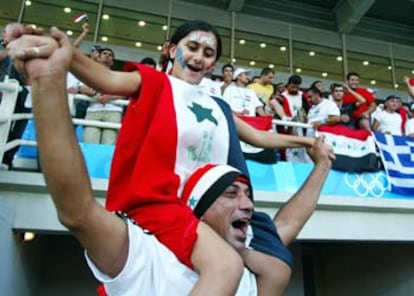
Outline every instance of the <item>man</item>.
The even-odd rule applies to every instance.
[[[319,126],[324,124],[333,125],[339,123],[340,119],[340,112],[338,106],[333,102],[327,99],[323,98],[323,94],[320,89],[314,86],[309,89],[307,93],[310,100],[312,102],[312,106],[309,111],[307,118],[307,122],[312,125],[313,129],[307,129],[306,134],[308,136],[315,136],[315,130],[317,130]]]
[[[91,47],[90,54],[90,58],[93,60],[98,62],[100,54],[101,51],[103,47],[99,45],[94,45]]]
[[[340,124],[345,125],[351,128],[355,128],[355,123],[353,119],[353,111],[360,105],[366,102],[365,98],[359,95],[356,99],[358,100],[354,103],[347,104],[343,104],[344,90],[345,85],[337,83],[332,83],[330,87],[331,92],[330,97],[333,101],[338,107],[340,111],[340,115],[339,122]]]
[[[306,113],[309,109],[307,101],[302,92],[300,88],[302,82],[302,78],[297,75],[291,75],[288,80],[285,91],[280,94],[284,99],[282,105],[285,111],[286,115],[294,118],[298,121],[303,122],[304,113]]]
[[[398,112],[399,106],[398,99],[395,95],[391,95],[386,98],[384,105],[384,110],[377,113],[374,119],[372,129],[379,132],[388,134],[397,135],[402,135],[404,134],[402,130],[403,122],[402,115]]]
[[[223,100],[229,104],[234,114],[241,116],[251,117],[262,116],[266,116],[263,106],[253,90],[247,87],[249,80],[250,71],[243,68],[239,68],[234,71],[233,80],[235,81],[225,89],[223,96]],[[263,163],[276,163],[275,151],[272,149],[266,149],[255,147],[240,140],[242,151],[246,159],[251,159]]]
[[[222,72],[221,70],[223,77],[223,82],[221,86],[220,87],[221,91],[221,95],[224,95],[224,92],[227,87],[232,83],[233,79],[233,75],[234,69],[233,65],[229,64],[226,64],[222,66]]]
[[[172,253],[157,241],[154,236],[134,224],[129,220],[122,219],[104,209],[94,198],[82,155],[76,140],[67,104],[65,80],[73,50],[69,42],[62,33],[55,30],[51,35],[59,41],[60,47],[50,55],[41,43],[36,43],[41,48],[27,48],[22,57],[29,52],[33,56],[42,58],[27,61],[24,66],[24,71],[31,79],[33,84],[34,112],[36,123],[40,160],[47,183],[61,222],[73,232],[87,251],[88,260],[93,271],[103,273],[118,295],[187,295],[191,289],[191,281],[196,281],[196,274],[180,263]],[[315,208],[322,186],[328,174],[331,164],[332,154],[323,144],[321,139],[317,139],[309,150],[316,164],[310,176],[302,187],[277,214],[274,220],[283,244],[288,244],[293,241]],[[245,230],[250,220],[252,205],[249,199],[249,187],[246,178],[236,173],[238,178],[232,180],[230,192],[227,190],[202,214],[201,219],[211,221],[211,226],[231,244],[240,249],[245,240]],[[247,263],[257,274],[259,293],[267,293],[282,293],[280,283],[286,286],[290,271],[287,267],[288,276],[281,279],[282,272],[277,272],[273,261],[263,260],[272,263],[254,265],[249,263],[249,250],[244,256]],[[254,287],[250,286],[251,290],[240,288],[241,292],[245,294],[255,293]],[[18,57],[23,44],[16,43]],[[223,215],[214,214],[213,210],[222,211]],[[211,256],[216,255],[212,249]],[[243,280],[242,285],[247,281]]]
[[[352,104],[357,102],[361,102],[365,98],[365,103],[359,105],[359,106],[353,113],[353,118],[356,123],[356,127],[360,129],[365,129],[370,130],[370,115],[375,111],[376,107],[375,99],[371,92],[364,88],[359,87],[360,77],[358,73],[354,72],[347,73],[347,80],[345,86],[345,93],[343,99],[343,104]]]
[[[91,102],[87,109],[85,119],[105,122],[120,123],[122,118],[122,107],[109,102],[113,100],[120,99],[122,98],[118,96],[101,94],[95,91],[92,95],[96,98],[96,102]],[[102,144],[107,144],[111,145],[115,144],[118,133],[117,129],[113,128],[102,128],[91,126],[85,126],[83,134],[83,139],[85,143]],[[108,48],[101,48],[99,55],[98,62],[108,68],[111,68],[114,62],[114,53],[112,49]]]
[[[246,69],[242,68],[238,68],[234,73],[233,77],[234,83],[230,84],[226,89],[223,94],[223,98],[230,106],[232,110],[236,115],[255,116],[257,115],[262,116],[266,115],[264,111],[263,105],[258,98],[255,93],[252,89],[247,87],[249,80],[250,71]]]
[[[22,87],[22,91],[18,95],[15,106],[14,113],[28,113],[29,109],[25,106],[26,100],[29,95],[30,88],[24,75],[18,72],[13,64],[11,59],[7,56],[7,52],[4,48],[12,41],[12,34],[13,30],[21,25],[18,23],[10,23],[5,26],[2,32],[2,48],[0,48],[0,81],[4,81],[6,78],[11,79],[16,79]],[[16,139],[20,139],[23,133],[27,123],[27,120],[16,120],[11,123],[10,130],[8,136],[7,143]],[[2,161],[1,168],[7,170],[12,169],[13,159],[19,147],[15,147],[5,152]],[[0,100],[1,102],[2,95],[0,91]]]
[[[150,57],[146,57],[144,58],[139,62],[142,64],[146,65],[151,68],[156,69],[157,65],[156,61],[152,58]]]
[[[254,90],[257,96],[262,102],[265,106],[269,104],[269,100],[274,91],[273,85],[273,81],[275,73],[273,69],[267,67],[262,69],[258,82],[250,84],[248,87]]]

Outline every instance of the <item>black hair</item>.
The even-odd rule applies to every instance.
[[[233,65],[228,63],[229,64],[224,64],[222,67],[221,72],[223,73],[226,67],[227,68],[231,68],[233,72],[234,70],[234,66]]]
[[[313,86],[314,87],[310,87],[308,90],[308,91],[312,91],[313,93],[317,93],[322,99],[323,95],[322,93],[317,87]]]
[[[266,67],[264,68],[263,68],[260,74],[260,76],[265,76],[269,74],[269,73],[273,73],[274,74],[275,72],[272,68]]]
[[[291,75],[293,76],[290,76],[288,80],[288,84],[292,84],[299,85],[302,83],[302,80],[300,76],[296,75]]]
[[[315,87],[316,87],[316,84],[320,83],[324,83],[320,80],[317,80],[313,82],[310,86],[310,88]]]
[[[330,86],[330,91],[333,92],[335,88],[342,87],[343,89],[343,84],[337,83],[332,83]]]
[[[216,61],[221,57],[222,49],[222,43],[221,38],[217,30],[210,24],[204,21],[196,20],[191,20],[186,22],[185,22],[177,28],[171,38],[170,43],[176,45],[184,38],[190,33],[194,31],[198,31],[211,32],[215,37],[217,41],[216,56]]]
[[[355,72],[349,72],[346,77],[347,79],[348,80],[349,80],[351,76],[358,76],[356,77],[360,78],[359,74]]]
[[[108,51],[112,53],[113,58],[115,59],[115,54],[113,50],[111,48],[107,47],[102,47],[98,50],[100,55],[103,51]]]
[[[147,57],[143,58],[140,62],[140,64],[150,65],[154,67],[156,67],[156,62],[153,58],[149,57]]]

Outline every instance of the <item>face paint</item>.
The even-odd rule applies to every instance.
[[[186,62],[184,60],[183,56],[183,52],[182,48],[178,47],[176,51],[176,62],[178,62],[180,66],[184,69],[186,66]]]
[[[210,47],[214,49],[216,48],[216,42],[215,38],[213,34],[209,34],[205,32],[193,32],[188,36],[188,40],[193,41],[198,43],[203,44],[203,43]]]

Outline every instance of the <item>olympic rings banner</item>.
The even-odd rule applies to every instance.
[[[412,198],[413,196],[402,195],[389,191],[390,185],[385,171],[359,173],[331,170],[322,190],[322,195],[331,196],[370,198]],[[254,191],[280,192],[295,193],[305,181],[313,167],[313,164],[301,163],[279,162],[274,165],[266,165],[251,161],[247,161],[248,168],[253,185]]]

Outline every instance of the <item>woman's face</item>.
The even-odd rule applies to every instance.
[[[212,71],[215,65],[217,45],[217,41],[215,36],[212,32],[198,31],[194,31],[189,33],[186,37],[180,40],[177,45],[172,45],[170,49],[170,56],[174,61],[174,63],[172,75],[185,81],[191,84],[198,84],[207,72]]]

